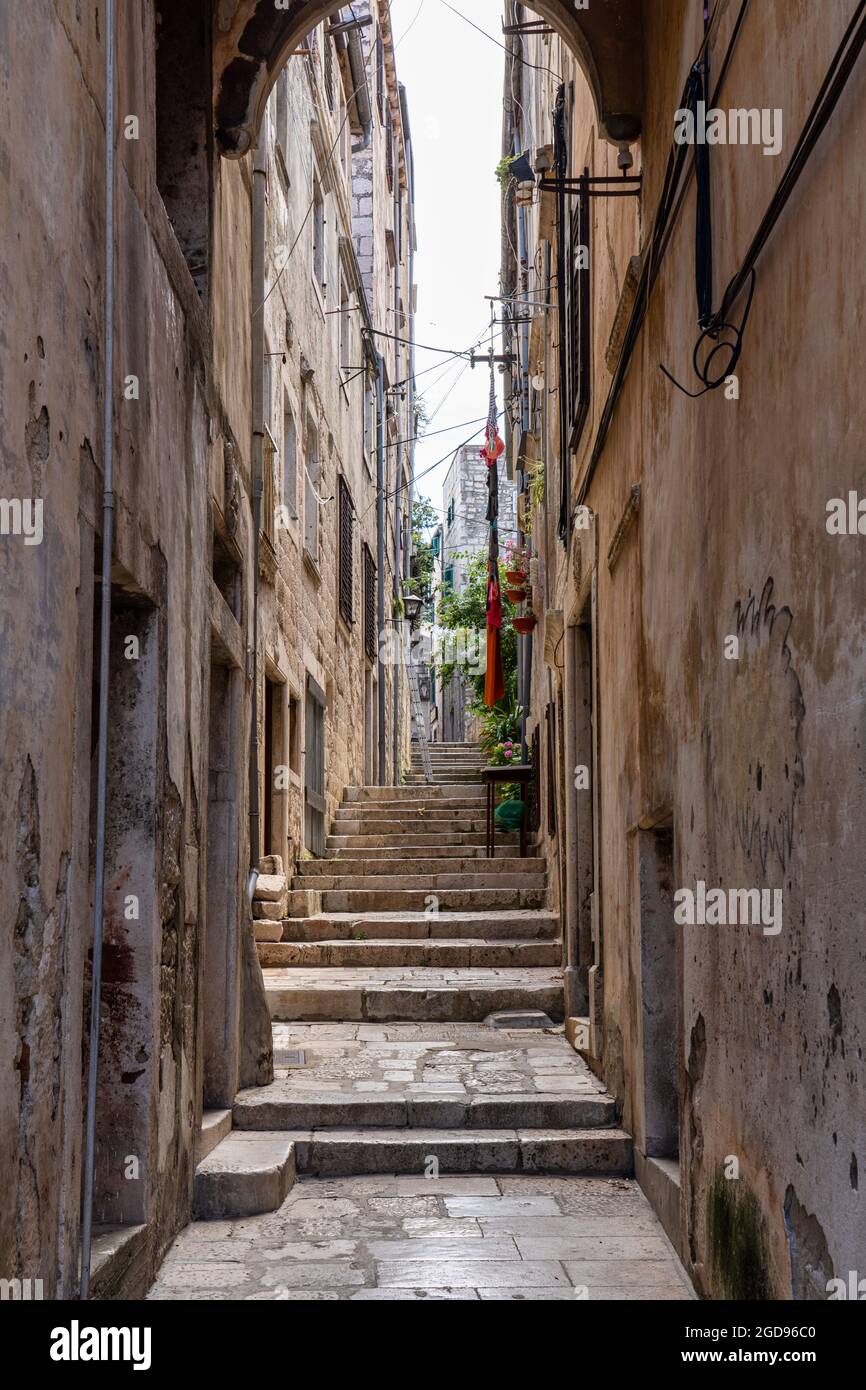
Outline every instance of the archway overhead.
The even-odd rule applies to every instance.
[[[217,0],[214,54],[215,127],[220,148],[229,158],[243,155],[253,146],[269,91],[288,56],[321,20],[345,7],[332,0],[286,0],[282,8],[273,0]],[[572,47],[593,92],[601,135],[614,143],[633,141],[640,135],[643,109],[643,43],[641,0],[594,0],[584,9],[576,8],[574,0],[534,0],[532,11],[552,25]]]

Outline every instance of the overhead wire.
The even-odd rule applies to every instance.
[[[511,56],[509,49],[486,30],[475,23],[459,10],[449,3],[449,0],[439,0],[442,4],[474,29]],[[523,65],[534,70],[548,73],[562,83],[563,77],[547,65],[532,64],[528,60],[517,58]]]

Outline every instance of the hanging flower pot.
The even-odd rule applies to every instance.
[[[513,626],[515,631],[521,635],[529,635],[537,624],[537,619],[534,613],[513,618]]]
[[[522,569],[512,567],[505,570],[506,577],[508,584],[515,588],[522,588],[526,580],[526,571]]]
[[[511,587],[506,589],[506,595],[511,603],[516,604],[524,602],[528,595],[528,589],[522,587]]]

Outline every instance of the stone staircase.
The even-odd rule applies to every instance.
[[[616,1127],[613,1101],[561,1036],[563,1004],[559,921],[548,905],[545,860],[519,857],[515,836],[498,836],[495,859],[485,858],[485,793],[476,749],[438,745],[433,784],[348,789],[331,828],[325,859],[300,862],[288,894],[288,919],[256,924],[266,991],[277,1040],[274,1083],[239,1094],[232,1111],[233,1131],[204,1158],[196,1177],[196,1210],[203,1215],[245,1214],[268,1209],[295,1174],[423,1174],[433,1161],[445,1173],[631,1173],[631,1139]]]
[[[480,781],[480,774],[485,762],[477,745],[458,743],[435,743],[429,745],[433,784],[474,783]],[[410,772],[408,779],[409,784],[423,784],[425,780],[422,755],[419,747],[413,743]]]

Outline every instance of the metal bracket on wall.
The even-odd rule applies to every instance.
[[[543,177],[538,185],[541,191],[561,192],[573,196],[606,197],[640,196],[642,185],[642,174],[636,175],[557,177]]]

